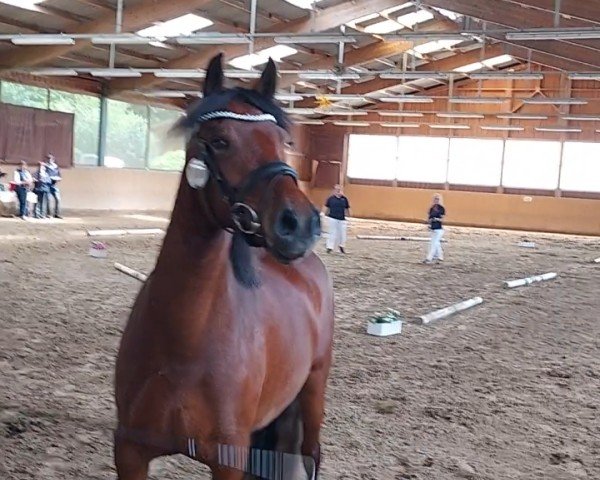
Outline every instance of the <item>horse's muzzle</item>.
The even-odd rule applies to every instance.
[[[319,214],[313,206],[304,214],[300,214],[296,211],[290,208],[285,208],[280,211],[277,216],[272,231],[272,237],[269,242],[271,251],[278,260],[283,263],[288,263],[305,255],[311,250],[319,237],[321,233],[321,227]]]

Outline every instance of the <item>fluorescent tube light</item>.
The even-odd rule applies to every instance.
[[[64,35],[39,34],[37,35],[22,35],[14,36],[11,40],[12,44],[25,46],[30,45],[71,45],[75,44],[75,41],[72,37]]]
[[[134,78],[142,76],[141,72],[130,69],[122,68],[115,68],[113,69],[100,69],[90,70],[90,74],[95,77],[107,77]]]
[[[323,109],[317,108],[314,113],[318,114],[336,116],[363,116],[368,115],[368,112],[360,110],[333,110]]]
[[[188,69],[171,69],[169,70],[160,70],[153,73],[158,78],[205,78],[205,71]]]
[[[228,34],[206,33],[176,37],[175,40],[178,44],[185,45],[208,45],[215,44],[213,45],[228,44],[248,44],[252,41],[247,36],[240,34]]]
[[[330,100],[341,101],[352,101],[357,100],[366,101],[365,97],[361,96],[362,95],[342,94],[323,94],[322,96]]]
[[[546,28],[534,29],[523,31],[510,32],[506,33],[506,40],[524,41],[531,40],[571,40],[594,39],[600,39],[600,28],[594,27],[588,28],[573,28],[551,29]]]
[[[383,122],[380,124],[382,127],[389,128],[420,128],[421,124],[411,123],[399,123],[387,122]]]
[[[486,117],[482,114],[472,113],[449,112],[439,112],[441,113],[436,113],[436,116],[440,118],[463,118],[467,119],[469,118],[478,119],[482,119]]]
[[[429,127],[433,129],[461,129],[463,130],[470,129],[470,126],[461,124],[430,124]]]
[[[453,97],[448,99],[448,102],[454,104],[500,104],[511,99],[506,98],[496,97]]]
[[[370,126],[370,122],[350,121],[336,121],[332,124],[339,126],[349,126],[366,127]]]
[[[296,123],[306,125],[323,125],[326,123],[320,120],[313,120],[307,119],[305,120],[300,120],[296,121]]]
[[[600,73],[590,72],[588,73],[581,72],[577,73],[570,73],[568,76],[569,79],[574,80],[595,80],[600,81]]]
[[[563,120],[578,121],[600,121],[600,117],[598,116],[586,115],[567,115],[562,117]]]
[[[282,36],[273,38],[275,43],[284,44],[295,44],[299,43],[308,44],[319,44],[332,43],[337,44],[341,42],[346,43],[354,43],[358,40],[355,37],[339,35],[320,35],[315,35]]]
[[[448,73],[438,72],[428,72],[410,71],[408,72],[388,72],[382,73],[378,76],[382,79],[404,79],[408,80],[429,79],[448,79]]]
[[[186,96],[183,92],[177,91],[164,90],[162,91],[148,91],[143,93],[143,95],[151,97],[172,98],[185,98]]]
[[[516,114],[498,114],[496,118],[503,119],[528,120],[547,120],[548,116],[544,115],[522,114],[514,113]]]
[[[539,97],[535,98],[528,98],[522,99],[523,103],[527,104],[548,105],[584,105],[588,103],[586,100],[574,98],[565,98],[543,97]]]
[[[481,126],[479,127],[483,130],[494,131],[523,131],[525,127],[517,126],[513,126],[491,125],[487,125],[485,126]]]
[[[275,98],[280,101],[299,101],[303,100],[304,97],[300,95],[294,94],[277,94],[276,93]]]
[[[309,80],[356,80],[360,79],[360,74],[351,74],[347,73],[339,75],[337,75],[331,72],[316,72],[310,73],[300,73],[299,76],[300,79]]]
[[[423,117],[423,113],[419,112],[406,112],[386,111],[380,111],[376,112],[381,116],[400,117]]]
[[[225,77],[229,78],[242,79],[253,79],[260,78],[261,74],[261,72],[246,71],[239,70],[241,71],[225,71],[224,73]]]
[[[316,110],[313,108],[285,108],[284,111],[289,114],[304,115],[311,115],[316,113]]]
[[[139,44],[149,44],[159,40],[154,39],[150,37],[145,37],[140,35],[130,34],[116,34],[114,35],[106,35],[94,37],[91,38],[91,42],[98,45],[123,44],[130,44],[134,45]]]
[[[49,68],[45,69],[39,69],[28,72],[34,75],[55,76],[78,76],[78,72],[74,69],[64,68]]]
[[[545,76],[541,73],[514,73],[492,72],[480,72],[478,73],[473,73],[469,74],[470,78],[478,80],[492,80],[496,79],[503,80],[542,80]]]
[[[385,97],[375,98],[381,102],[392,103],[433,103],[434,99],[432,97],[424,96],[408,95],[403,96]]]
[[[536,127],[535,130],[539,132],[546,132],[567,133],[579,133],[583,130],[579,128],[554,127]]]

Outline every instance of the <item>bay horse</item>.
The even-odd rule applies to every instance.
[[[115,463],[119,480],[146,480],[150,461],[158,456],[183,454],[209,466],[214,480],[230,480],[252,478],[316,478],[320,461],[319,434],[324,414],[324,396],[331,362],[334,312],[332,284],[325,267],[312,250],[320,234],[320,214],[298,187],[296,172],[282,161],[290,121],[274,99],[277,71],[271,59],[253,88],[225,88],[221,54],[208,65],[202,99],[190,108],[176,127],[187,134],[186,161],[170,221],[156,265],[137,296],[121,340],[116,366],[115,394],[118,418],[114,444]],[[289,454],[286,468],[274,452]],[[290,467],[290,459],[301,458],[300,466]]]

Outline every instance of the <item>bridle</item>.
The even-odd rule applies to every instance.
[[[215,182],[223,201],[229,205],[229,210],[232,226],[223,225],[217,220],[217,222],[221,228],[231,233],[240,232],[251,246],[261,246],[263,235],[262,220],[256,210],[247,204],[247,197],[262,183],[268,184],[260,197],[259,207],[264,201],[273,187],[276,179],[285,176],[289,176],[297,183],[298,177],[297,172],[291,167],[279,159],[265,164],[251,171],[240,185],[234,186],[224,177],[215,158],[215,153],[210,144],[203,140],[199,139],[197,145],[198,152],[197,157],[189,161],[200,167],[204,164],[209,174],[208,181],[212,178]],[[269,114],[241,114],[226,110],[221,110],[203,114],[197,119],[197,123],[218,119],[230,119],[248,122],[272,122],[277,124],[275,117]],[[218,219],[207,200],[207,205],[211,212],[213,218]]]

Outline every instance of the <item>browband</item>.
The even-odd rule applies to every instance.
[[[269,121],[274,123],[278,123],[276,119],[273,115],[269,114],[241,114],[229,111],[215,111],[213,112],[209,112],[200,116],[197,120],[198,123],[205,121],[217,119],[229,119],[243,121],[254,122],[258,122]]]

